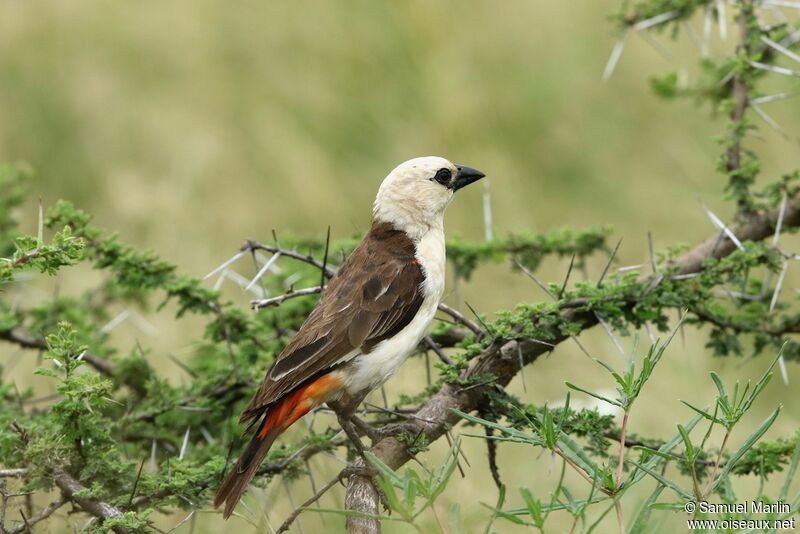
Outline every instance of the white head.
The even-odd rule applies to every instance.
[[[401,164],[391,171],[381,184],[373,207],[373,221],[390,222],[398,229],[407,232],[412,239],[419,239],[431,228],[442,227],[444,211],[457,190],[483,177],[483,173],[467,166],[457,165],[441,157],[429,156],[412,159]]]

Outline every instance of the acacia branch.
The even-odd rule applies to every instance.
[[[495,379],[489,383],[464,387],[447,383],[420,408],[408,423],[426,435],[428,444],[438,439],[460,420],[453,410],[470,412],[487,403],[487,395],[493,388],[506,386],[520,370],[519,353],[526,365],[553,348],[527,338],[497,340],[483,351],[460,376],[466,382],[479,376],[492,375]],[[348,518],[348,533],[375,533],[380,531],[380,522],[367,516],[378,514],[378,496],[369,478],[361,476],[352,476],[347,483],[346,508],[360,515]],[[669,264],[679,274],[694,273],[702,270],[704,261],[711,258],[720,259],[732,253],[737,247],[729,240],[721,239],[716,233]],[[779,213],[774,210],[743,215],[731,228],[741,241],[758,241],[773,235]],[[570,337],[558,326],[569,323],[584,331],[599,323],[595,313],[575,305],[564,306],[556,323],[537,324],[551,334],[551,341],[555,346]],[[370,451],[392,469],[397,469],[410,460],[411,456],[403,443],[393,437],[387,437],[374,445]],[[787,202],[783,223],[783,229],[800,226],[800,198],[796,197]],[[658,282],[660,275],[655,274],[642,278],[642,281]],[[632,310],[636,301],[625,303]],[[356,460],[355,465],[363,465],[363,460]]]
[[[16,344],[24,348],[45,351],[49,350],[46,340],[42,338],[37,338],[23,332],[19,329],[14,329],[3,332],[0,332],[0,339]],[[87,352],[83,354],[82,359],[100,373],[106,376],[113,377],[115,373],[113,364],[103,358]]]
[[[57,510],[67,502],[69,501],[62,495],[60,498],[54,501],[37,513],[29,518],[24,518],[24,522],[16,527],[9,529],[5,529],[5,534],[20,534],[26,531],[32,531],[31,527],[36,524],[48,518]]]
[[[120,518],[123,515],[122,511],[108,503],[80,495],[80,493],[86,492],[87,488],[60,466],[56,466],[53,470],[54,481],[61,490],[65,497],[79,506],[86,512],[103,521]],[[116,526],[112,530],[119,534],[125,534],[129,531],[124,528]]]

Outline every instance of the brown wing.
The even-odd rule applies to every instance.
[[[268,406],[315,376],[344,362],[359,354],[370,352],[376,344],[402,330],[416,314],[423,300],[422,289],[424,273],[415,259],[415,247],[406,234],[393,228],[390,224],[380,223],[373,226],[360,244],[347,259],[330,282],[317,305],[294,337],[280,354],[266,375],[265,380],[241,416],[240,421],[252,420],[261,415]]]

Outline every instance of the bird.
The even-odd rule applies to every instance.
[[[456,191],[486,176],[470,166],[454,164],[442,157],[427,156],[412,159],[400,164],[387,175],[380,185],[373,205],[371,226],[361,242],[346,259],[324,289],[316,306],[267,371],[263,382],[241,414],[239,421],[255,431],[235,464],[221,482],[214,500],[215,509],[224,503],[223,518],[230,516],[276,438],[306,413],[325,403],[336,413],[340,424],[363,455],[363,449],[350,421],[358,406],[369,392],[387,380],[414,350],[429,328],[444,292],[446,263],[444,214]]]

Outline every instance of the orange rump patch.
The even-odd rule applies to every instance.
[[[263,439],[272,430],[278,428],[281,434],[301,417],[324,402],[342,387],[343,383],[341,378],[332,372],[322,376],[314,381],[299,388],[285,397],[278,403],[269,408],[266,418],[258,436]]]

